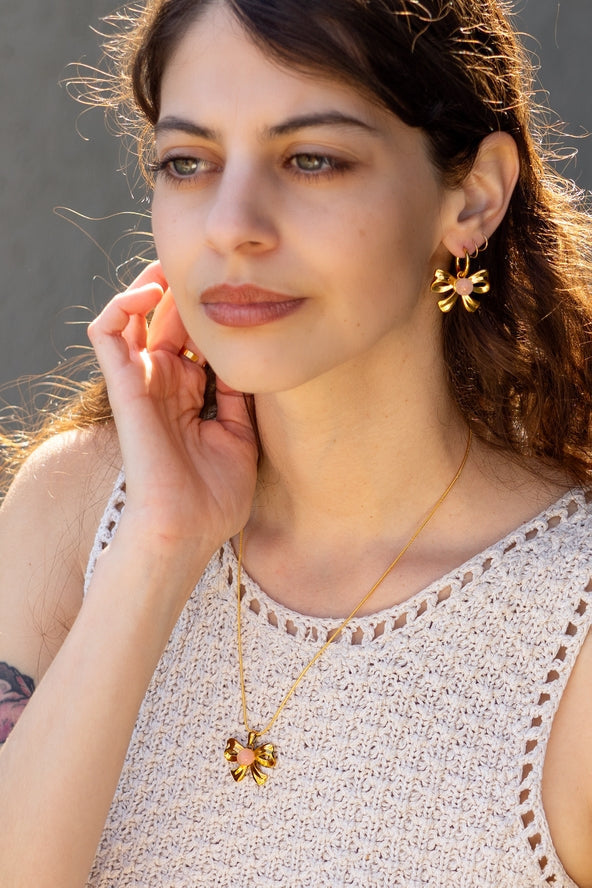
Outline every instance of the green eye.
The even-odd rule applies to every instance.
[[[182,177],[194,175],[198,170],[198,162],[196,159],[188,158],[176,158],[169,162],[175,174]]]
[[[294,157],[294,164],[301,170],[305,172],[318,172],[330,166],[329,158],[314,154],[299,154]]]

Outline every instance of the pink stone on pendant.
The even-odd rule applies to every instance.
[[[249,766],[253,764],[255,760],[255,754],[253,750],[248,748],[244,748],[237,754],[237,758],[236,760],[239,766]]]
[[[455,283],[454,286],[455,291],[461,296],[468,296],[472,294],[474,287],[473,282],[468,278],[458,278]]]

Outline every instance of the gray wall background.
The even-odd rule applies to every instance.
[[[112,11],[118,0],[28,0],[20,3],[0,0],[0,118],[3,132],[0,141],[0,204],[2,212],[0,314],[0,385],[21,375],[47,371],[75,346],[86,343],[85,325],[116,289],[116,267],[134,253],[129,231],[148,231],[147,204],[132,195],[133,186],[121,172],[120,144],[107,131],[100,110],[84,114],[58,82],[68,75],[67,62],[81,60],[93,65],[99,60],[98,39],[89,26],[101,27],[98,19]],[[519,28],[532,36],[526,43],[541,58],[540,81],[549,95],[549,102],[572,134],[581,135],[592,128],[592,70],[589,47],[592,36],[592,0],[515,0]],[[569,138],[565,145],[578,149],[578,159],[562,167],[581,186],[592,190],[592,139]]]

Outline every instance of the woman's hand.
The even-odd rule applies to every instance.
[[[115,296],[89,328],[89,335],[105,377],[123,455],[127,490],[126,519],[139,521],[144,541],[157,538],[159,547],[170,545],[173,550],[204,539],[212,551],[245,524],[250,511],[256,478],[257,446],[243,395],[217,381],[217,419],[200,420],[206,381],[205,369],[178,354],[185,345],[193,346],[179,316],[158,261],[148,266],[125,293]],[[155,310],[149,328],[145,316]]]
[[[129,290],[113,299],[88,331],[106,379],[126,469],[127,503],[117,534],[97,561],[85,602],[33,694],[26,680],[21,681],[8,712],[9,727],[18,719],[0,754],[0,798],[11,815],[0,832],[0,881],[2,885],[77,888],[85,884],[113,797],[142,700],[177,619],[214,550],[247,521],[255,486],[257,451],[243,396],[219,384],[217,420],[200,420],[206,378],[203,368],[178,354],[184,346],[195,349],[182,325],[158,263],[147,267]],[[76,440],[68,445],[57,442],[33,467],[23,471],[2,510],[0,616],[6,615],[0,634],[0,659],[10,663],[8,678],[31,674],[63,628],[63,584],[80,593],[82,550],[71,542],[84,517],[79,508],[88,508],[89,472],[105,463],[87,452],[88,445]],[[149,332],[145,315],[154,309]],[[30,853],[31,835],[35,835],[35,854]],[[94,434],[95,446],[101,446],[101,435]],[[48,601],[55,603],[47,620]]]

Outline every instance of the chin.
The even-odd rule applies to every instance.
[[[219,361],[210,361],[210,365],[220,380],[234,390],[255,395],[278,393],[295,389],[307,383],[320,374],[311,374],[310,368],[303,368],[301,359],[298,367],[286,368],[288,367],[254,366],[252,362],[247,366],[239,365],[235,362]]]

